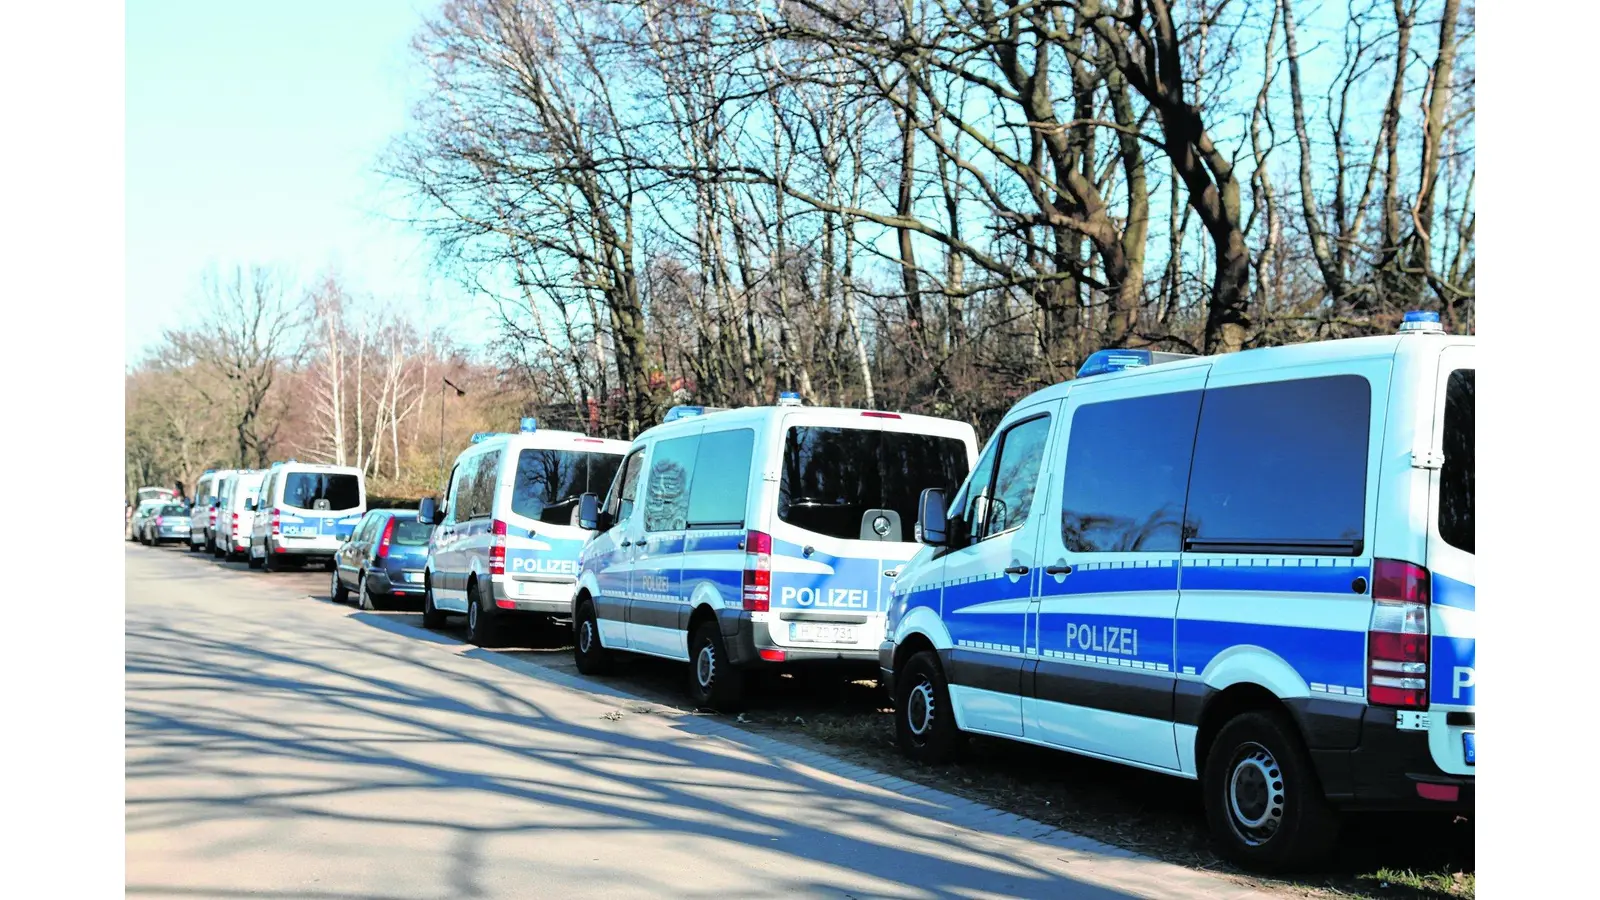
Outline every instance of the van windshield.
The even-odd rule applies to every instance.
[[[511,506],[515,514],[550,524],[572,525],[579,498],[586,492],[604,494],[619,468],[622,456],[615,454],[559,449],[525,449],[520,452]]]
[[[340,511],[358,508],[361,504],[359,479],[356,475],[344,473],[292,472],[285,474],[282,505],[298,509],[324,511]]]
[[[898,514],[899,528],[884,536],[887,540],[910,541],[922,489],[943,488],[949,495],[962,484],[968,472],[967,444],[955,438],[849,428],[802,426],[787,430],[778,509],[779,519],[796,527],[835,538],[860,539],[871,523],[864,521],[869,509],[891,510]]]
[[[1440,472],[1439,534],[1447,543],[1468,553],[1475,553],[1474,512],[1475,431],[1474,420],[1475,369],[1458,369],[1451,372],[1446,385],[1443,442],[1444,461]]]

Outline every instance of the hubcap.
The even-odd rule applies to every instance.
[[[932,685],[925,679],[912,689],[908,697],[906,713],[908,725],[915,736],[924,737],[932,730],[935,706]]]
[[[708,643],[702,646],[697,656],[696,663],[696,675],[699,685],[703,688],[709,688],[713,681],[716,665],[714,647]]]
[[[1280,766],[1270,752],[1259,744],[1249,743],[1239,749],[1228,780],[1228,803],[1232,827],[1243,841],[1252,846],[1262,844],[1271,839],[1282,823],[1286,798],[1284,778]]]
[[[469,602],[469,629],[476,632],[478,625],[478,620],[479,614],[477,602],[474,600]]]
[[[580,651],[586,654],[590,652],[592,646],[593,636],[593,627],[591,621],[585,620],[581,625],[579,637],[579,647]]]

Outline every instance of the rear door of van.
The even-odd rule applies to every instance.
[[[1445,348],[1439,358],[1431,454],[1438,468],[1430,470],[1427,552],[1427,566],[1431,575],[1429,737],[1431,756],[1442,771],[1455,775],[1475,775],[1475,638],[1474,435],[1475,347],[1459,345]]]

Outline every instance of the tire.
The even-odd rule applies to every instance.
[[[330,601],[337,604],[344,604],[349,602],[349,590],[342,584],[336,566],[330,578]]]
[[[1324,861],[1334,851],[1340,824],[1338,814],[1327,804],[1308,753],[1292,723],[1280,713],[1253,711],[1239,715],[1225,724],[1209,748],[1201,778],[1207,822],[1223,857],[1244,868],[1267,872],[1303,870]]]
[[[360,574],[358,582],[358,608],[364,611],[377,611],[378,607],[374,599],[368,590],[368,581],[366,573],[364,572]]]
[[[270,573],[282,571],[281,560],[275,560],[272,547],[269,542],[264,541],[262,546],[263,554],[261,568],[264,572]]]
[[[586,596],[581,601],[574,619],[574,658],[578,671],[585,675],[604,675],[611,671],[613,664],[612,653],[604,647],[600,640],[597,617],[592,600]]]
[[[713,619],[700,622],[691,635],[688,693],[697,706],[706,707],[725,713],[737,712],[743,705],[745,697],[745,672],[731,663],[719,626]]]
[[[258,558],[252,555],[247,554],[247,564],[250,569],[255,570],[260,570],[264,567],[265,559],[263,558]]]
[[[895,674],[895,724],[897,745],[906,756],[918,762],[929,765],[943,764],[958,758],[965,747],[967,735],[958,728],[950,696],[948,682],[936,655],[932,650],[922,650],[910,656]]]
[[[483,602],[484,598],[476,595],[486,592],[481,582],[474,582],[468,593],[469,597],[467,619],[467,641],[475,646],[486,648],[496,646],[500,630],[499,617],[485,610]]]
[[[432,630],[437,630],[443,627],[445,623],[445,613],[439,610],[434,604],[431,583],[431,574],[425,574],[422,620],[423,627]]]

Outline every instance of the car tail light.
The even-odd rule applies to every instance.
[[[394,518],[390,518],[387,523],[381,538],[377,554],[378,561],[384,560],[388,555],[395,526],[395,522]]]
[[[1402,561],[1375,559],[1373,574],[1373,609],[1368,635],[1368,659],[1367,696],[1371,705],[1417,710],[1428,709],[1428,696],[1430,576],[1426,568]]]
[[[501,575],[505,573],[507,523],[496,518],[492,523],[493,542],[490,548],[489,569],[491,575]]]
[[[280,508],[272,508],[270,512],[270,528],[273,536],[281,536]]]
[[[782,662],[786,661],[786,651],[779,649],[762,649],[757,652],[761,659],[770,662]]]
[[[158,515],[154,518],[154,523],[158,528],[162,526],[162,517]]]
[[[771,535],[753,530],[747,532],[745,543],[745,561],[743,575],[743,609],[749,611],[766,611],[770,610],[771,574]]]

